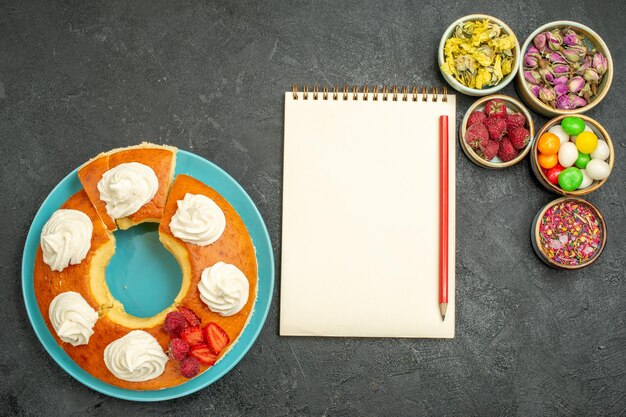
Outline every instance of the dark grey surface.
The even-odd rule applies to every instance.
[[[626,415],[625,246],[622,239],[626,229],[624,109],[624,2],[478,2],[474,7],[467,2],[337,2],[249,3],[172,1],[126,1],[54,3],[22,1],[0,5],[0,150],[1,154],[0,209],[5,238],[0,239],[0,316],[3,320],[0,353],[0,415],[17,416],[219,415],[224,416],[351,415]],[[27,320],[21,293],[20,272],[22,249],[31,220],[48,192],[71,170],[100,151],[146,139],[192,151],[222,166],[248,191],[266,220],[280,268],[280,240],[283,92],[294,83],[443,85],[434,57],[441,33],[454,19],[473,12],[488,12],[508,22],[522,42],[535,27],[552,20],[572,19],[589,25],[600,33],[612,51],[618,72],[607,99],[588,114],[603,123],[614,139],[618,160],[608,184],[589,197],[606,217],[610,233],[606,250],[596,265],[579,272],[558,272],[543,265],[533,252],[529,238],[530,221],[541,206],[555,198],[534,180],[527,161],[500,173],[476,167],[457,149],[457,329],[454,341],[410,340],[282,338],[277,335],[279,274],[271,312],[258,341],[237,367],[217,383],[186,398],[155,404],[132,403],[100,395],[69,377],[44,351]],[[462,96],[458,100],[458,119],[474,99]],[[516,96],[512,85],[504,92]]]

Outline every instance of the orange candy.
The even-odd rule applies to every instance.
[[[560,140],[558,136],[550,132],[548,132],[541,135],[538,142],[538,149],[542,154],[551,155],[555,154],[558,152],[560,145]]]
[[[539,165],[543,168],[548,169],[552,168],[556,166],[558,162],[558,157],[557,153],[551,154],[540,153],[537,158],[538,160]]]

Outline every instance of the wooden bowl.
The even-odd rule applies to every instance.
[[[531,44],[535,36],[542,32],[569,27],[588,38],[595,47],[597,51],[602,53],[607,58],[607,70],[598,87],[596,96],[585,106],[571,110],[556,109],[543,102],[530,91],[530,85],[524,80],[524,65],[520,63],[515,83],[517,91],[526,104],[538,113],[545,116],[552,117],[559,115],[570,115],[583,113],[591,109],[601,102],[608,92],[612,82],[613,76],[613,61],[609,50],[606,44],[598,34],[587,26],[571,21],[554,21],[541,26],[528,37],[522,46],[520,54],[522,58]]]
[[[552,127],[561,123],[562,119],[570,115],[561,115],[550,120],[539,130],[532,145],[531,154],[531,163],[532,169],[539,182],[550,191],[566,196],[580,196],[588,194],[600,188],[607,180],[610,176],[602,180],[596,180],[588,187],[581,190],[565,191],[560,187],[549,182],[538,162],[538,139]],[[579,114],[572,115],[581,118],[593,131],[597,135],[599,140],[604,139],[609,147],[610,154],[609,154],[608,163],[612,173],[615,157],[615,151],[610,137],[607,131],[595,120],[587,116]]]
[[[603,217],[597,208],[589,202],[581,198],[573,197],[561,197],[551,202],[542,208],[536,215],[532,224],[531,233],[531,239],[534,250],[543,262],[555,268],[565,270],[576,270],[590,265],[597,260],[603,251],[607,240],[607,232],[606,223]],[[587,205],[598,220],[602,235],[600,244],[594,255],[584,263],[579,265],[566,265],[556,262],[548,257],[545,253],[541,244],[541,239],[539,231],[540,227],[540,222],[547,210],[551,207],[563,201],[572,201]]]
[[[459,132],[459,136],[461,147],[466,155],[476,164],[483,167],[491,169],[501,169],[509,167],[518,163],[528,154],[533,144],[534,132],[534,123],[530,113],[522,103],[515,99],[509,96],[496,94],[478,99],[475,103],[472,104],[465,114]],[[482,110],[486,102],[493,99],[501,99],[506,102],[507,107],[521,113],[526,117],[528,129],[530,133],[530,142],[513,160],[506,162],[502,162],[497,157],[490,161],[484,159],[470,146],[465,142],[466,125],[469,117],[473,111]]]
[[[444,49],[446,41],[451,37],[457,25],[469,21],[489,20],[490,22],[498,24],[506,34],[511,35],[515,38],[515,46],[513,52],[513,64],[512,71],[496,85],[485,89],[476,89],[467,87],[458,81],[451,75],[442,72],[443,77],[456,90],[464,94],[472,96],[484,96],[494,94],[499,91],[507,85],[514,79],[519,67],[521,66],[521,56],[519,43],[517,38],[511,28],[502,21],[492,16],[483,14],[473,14],[462,17],[451,24],[445,31],[441,39],[438,50],[438,61],[440,69],[445,62]]]

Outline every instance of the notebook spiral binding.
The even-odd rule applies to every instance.
[[[437,102],[440,97],[442,102],[447,102],[448,98],[448,92],[447,87],[443,87],[440,94],[437,87],[432,87],[430,94],[427,87],[422,87],[420,92],[417,87],[412,87],[410,94],[409,88],[405,86],[399,90],[397,85],[393,85],[390,90],[388,86],[383,86],[380,90],[377,84],[370,91],[369,86],[365,85],[361,87],[361,91],[356,85],[351,88],[346,84],[341,92],[336,84],[331,91],[328,86],[324,85],[321,90],[316,84],[311,91],[308,85],[304,86],[300,94],[297,83],[293,85],[293,99],[297,101],[300,97],[304,100],[309,100],[310,95],[312,100],[317,100],[321,98],[323,100],[350,100],[359,100],[359,92],[362,93],[362,101],[368,101],[371,93],[371,101],[377,101],[381,97],[382,101],[388,101],[390,97],[392,101],[412,101],[417,102],[421,97],[421,101],[427,102],[430,95],[430,102]]]

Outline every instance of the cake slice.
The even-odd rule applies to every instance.
[[[127,229],[137,224],[145,222],[159,222],[163,213],[168,192],[173,180],[175,165],[176,147],[156,145],[145,142],[139,145],[116,149],[98,156],[80,168],[78,175],[83,186],[96,210],[109,230],[115,230],[117,226],[121,229]],[[140,164],[151,169],[156,177],[156,188],[151,199],[143,204],[134,212],[118,217],[113,216],[115,212],[107,201],[107,196],[103,194],[102,180],[108,172],[124,164]],[[136,180],[133,176],[121,179],[132,186]]]
[[[97,186],[104,173],[109,170],[109,152],[107,153],[102,153],[90,160],[81,167],[78,172],[78,177],[88,197],[92,204],[96,209],[102,221],[110,232],[118,229],[114,219],[106,213],[106,203],[100,199],[100,193]]]

